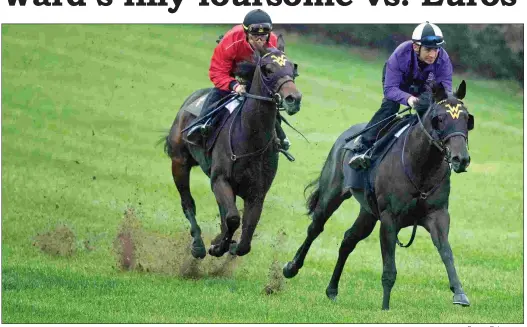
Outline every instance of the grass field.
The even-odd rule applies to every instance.
[[[523,323],[523,268],[523,91],[514,83],[478,80],[467,76],[467,105],[475,117],[476,127],[470,135],[471,166],[468,173],[452,176],[450,239],[460,280],[473,306],[466,308],[453,306],[445,268],[425,229],[419,228],[413,246],[397,250],[398,278],[392,293],[391,311],[381,312],[382,291],[381,280],[382,264],[377,226],[371,236],[360,244],[349,258],[342,277],[337,302],[328,301],[324,293],[338,255],[340,241],[359,211],[354,200],[346,201],[327,224],[324,232],[314,244],[299,275],[290,281],[281,278],[281,266],[291,259],[304,238],[310,219],[305,215],[303,187],[318,175],[334,139],[351,124],[368,120],[381,102],[381,72],[385,54],[318,45],[298,36],[286,36],[288,56],[300,65],[297,86],[304,94],[302,110],[289,120],[308,137],[310,144],[286,127],[297,162],[290,163],[282,156],[278,173],[266,201],[250,254],[239,258],[206,258],[200,262],[190,259],[187,248],[190,241],[189,225],[181,210],[179,198],[170,173],[170,161],[156,143],[169,128],[181,103],[193,90],[210,85],[206,71],[217,36],[225,31],[227,26],[150,25],[2,25],[2,323],[184,323],[227,322],[248,323]],[[207,246],[219,230],[217,207],[206,176],[196,167],[191,178],[192,191],[198,207],[198,218]],[[121,268],[122,240],[117,235],[130,235],[136,243],[131,272]],[[402,243],[407,241],[411,232],[410,227],[399,234]],[[458,85],[462,78],[456,75],[453,84]],[[266,296],[265,287],[276,291]]]

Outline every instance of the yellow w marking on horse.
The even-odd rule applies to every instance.
[[[449,110],[445,110],[452,116],[453,119],[458,119],[461,112],[463,112],[464,111],[458,108],[462,105],[460,104],[458,104],[454,107],[449,104],[444,105],[449,108]]]
[[[280,55],[282,56],[278,57],[275,55],[271,55],[271,57],[275,63],[276,62],[279,65],[284,67],[287,60],[288,59],[284,56],[286,55]]]

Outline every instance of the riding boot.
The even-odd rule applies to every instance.
[[[371,127],[398,112],[400,106],[397,102],[384,98],[380,108],[375,114],[371,120],[364,129],[371,128],[365,132],[354,140],[351,149],[354,155],[349,162],[350,167],[354,169],[361,169],[359,168],[368,169],[371,163],[371,147],[375,142],[379,133],[388,123],[388,120],[381,123],[374,127]]]
[[[287,137],[285,133],[285,132],[281,126],[281,121],[278,116],[275,124],[275,128],[278,140],[277,144],[278,146],[278,151],[282,153],[288,160],[292,162],[296,160],[295,159],[288,151],[291,145],[291,143]]]
[[[349,164],[351,168],[356,169],[364,168],[365,169],[369,167],[371,159],[368,149],[370,148],[365,143],[363,135],[356,137],[350,149],[355,155],[350,159]]]

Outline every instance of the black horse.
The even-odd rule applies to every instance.
[[[391,290],[396,280],[395,250],[399,229],[413,225],[420,225],[428,231],[446,267],[451,289],[454,294],[453,303],[469,307],[469,302],[456,273],[452,252],[448,239],[450,220],[448,205],[450,190],[450,172],[451,168],[457,173],[465,172],[470,162],[468,150],[468,131],[474,127],[474,120],[461,100],[466,96],[466,85],[464,80],[454,95],[448,95],[440,84],[419,97],[419,104],[416,109],[418,120],[399,137],[398,142],[384,157],[378,166],[376,175],[373,180],[374,196],[370,198],[366,197],[365,189],[345,188],[343,168],[345,137],[341,136],[332,147],[319,178],[309,185],[317,186],[308,199],[307,204],[312,221],[307,231],[307,237],[293,259],[283,269],[284,277],[293,278],[302,266],[307,253],[312,243],[323,230],[325,223],[344,200],[354,196],[360,205],[360,213],[351,228],[345,232],[334,271],[326,291],[327,296],[331,299],[335,299],[338,293],[338,284],[346,260],[358,242],[369,236],[376,224],[377,220],[381,220],[380,237],[383,266],[382,280],[383,290],[383,299],[382,308],[388,311]],[[353,126],[351,130],[360,131],[364,124]]]
[[[235,110],[222,124],[211,150],[191,143],[186,140],[187,128],[197,116],[184,109],[199,106],[209,90],[198,90],[187,98],[180,109],[166,138],[165,151],[172,159],[172,176],[181,197],[182,209],[191,226],[192,243],[191,248],[192,255],[197,258],[205,258],[206,252],[199,225],[196,219],[196,207],[190,191],[189,182],[191,167],[199,165],[210,178],[211,186],[217,201],[221,218],[221,231],[212,242],[209,254],[219,257],[228,251],[232,254],[242,256],[250,251],[252,237],[261,215],[264,200],[277,171],[278,161],[278,154],[275,147],[276,143],[275,123],[279,107],[283,107],[290,116],[300,111],[301,94],[294,83],[296,67],[284,54],[284,41],[280,35],[277,48],[267,48],[256,51],[252,63],[247,62],[239,65],[238,76],[252,83],[242,106]],[[235,201],[236,195],[244,199],[244,207],[242,225],[242,232],[239,243],[231,240],[240,223],[240,216]]]

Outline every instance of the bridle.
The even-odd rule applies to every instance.
[[[443,158],[450,166],[451,160],[450,155],[450,151],[446,145],[445,146],[447,140],[455,136],[463,136],[468,145],[468,137],[465,133],[457,131],[452,132],[442,137],[436,130],[432,131],[433,136],[427,131],[423,123],[423,122],[430,113],[435,113],[435,106],[442,105],[448,100],[446,99],[436,103],[432,102],[426,112],[422,120],[419,114],[417,112],[418,124],[423,132],[431,143],[438,149],[443,156]],[[419,193],[420,199],[424,200],[439,188],[445,178],[449,174],[450,170],[448,169],[442,179],[428,191],[423,191],[413,180],[409,167],[405,164],[404,153],[411,128],[408,131],[405,137],[401,154],[402,166],[407,177]],[[464,103],[458,100],[462,106]]]
[[[272,53],[270,52],[259,58],[258,62],[255,69],[257,70],[260,77],[260,82],[268,96],[261,96],[248,93],[248,92],[244,94],[245,97],[257,100],[270,102],[274,102],[278,110],[283,104],[283,99],[279,92],[284,84],[295,81],[287,74],[278,72],[278,73],[273,74],[272,78],[265,78],[262,72],[261,67],[262,59]],[[241,111],[243,105],[241,105],[235,114],[235,116],[232,120],[229,129],[229,147],[231,155],[230,157],[232,161],[245,157],[260,155],[266,151],[273,142],[273,137],[271,137],[268,143],[262,148],[253,152],[240,155],[235,155],[232,146],[232,129],[236,117]],[[267,84],[275,85],[275,89],[273,91]]]
[[[468,144],[468,135],[462,132],[456,131],[453,132],[441,137],[439,133],[434,129],[433,136],[427,131],[418,113],[417,115],[419,123],[422,130],[429,140],[444,156],[446,161],[450,164],[450,152],[448,148],[445,144],[448,139],[455,136],[462,136]],[[449,99],[445,99],[435,103],[431,103],[426,113],[425,114],[423,119],[425,119],[431,112],[435,112],[435,106],[439,105],[443,105]],[[462,101],[458,99],[458,100],[461,105],[465,105]]]
[[[272,78],[267,78],[263,75],[261,67],[262,65],[262,59],[273,53],[269,52],[261,57],[260,57],[256,66],[256,70],[258,71],[260,77],[260,81],[264,88],[267,95],[267,97],[263,96],[258,96],[246,93],[246,97],[264,101],[274,102],[278,108],[282,106],[283,102],[283,98],[279,93],[283,85],[289,82],[294,82],[294,79],[285,72],[278,72],[272,75]],[[268,85],[274,85],[274,91]]]

